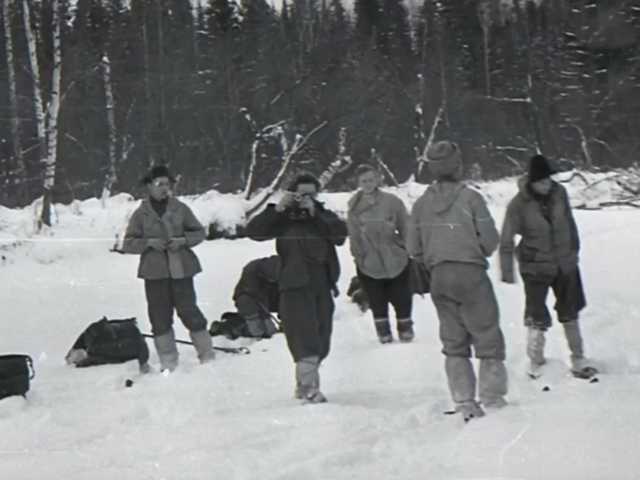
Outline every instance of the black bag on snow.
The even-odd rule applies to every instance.
[[[10,396],[17,395],[25,396],[30,387],[30,380],[34,378],[35,374],[33,367],[33,362],[30,356],[19,354],[13,354],[9,355],[0,355],[0,399]]]
[[[93,323],[79,336],[66,357],[67,363],[73,364],[78,367],[116,363],[121,363],[131,360],[137,359],[141,365],[146,364],[149,358],[149,351],[145,340],[137,326],[135,317],[126,319],[111,320],[104,317],[100,320]]]

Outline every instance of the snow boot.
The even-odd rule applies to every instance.
[[[529,358],[529,368],[528,372],[530,376],[536,377],[539,376],[540,369],[546,362],[544,355],[545,340],[545,330],[530,326],[527,331],[527,354]]]
[[[295,398],[305,400],[306,403],[323,403],[327,401],[326,397],[322,393],[319,389],[320,380],[319,379],[319,357],[306,357],[299,360],[296,364],[296,383]]]
[[[381,318],[374,318],[375,327],[380,343],[384,344],[391,343],[393,340],[389,319],[385,317]]]
[[[211,336],[207,330],[203,329],[195,332],[191,331],[189,334],[198,356],[200,363],[206,363],[215,359],[215,352],[213,348]]]
[[[179,355],[175,339],[175,335],[173,329],[171,329],[167,332],[160,335],[154,335],[153,339],[159,359],[162,371],[173,371],[177,368]]]
[[[472,364],[470,359],[466,357],[445,356],[445,370],[452,399],[455,404],[455,410],[462,413],[465,423],[471,419],[484,416],[484,412],[475,399],[476,379]]]
[[[397,328],[399,340],[404,343],[411,342],[414,338],[415,335],[413,329],[413,321],[409,318],[404,319],[397,319]]]
[[[584,356],[583,342],[579,324],[577,319],[562,323],[566,339],[571,355],[571,371],[576,377],[583,378],[589,378],[598,373],[598,370]]]
[[[496,359],[481,359],[479,367],[479,398],[482,405],[488,408],[503,408],[507,403],[503,396],[507,394],[507,385],[508,381],[507,372],[503,361]]]

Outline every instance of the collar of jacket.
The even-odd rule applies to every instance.
[[[148,197],[143,200],[142,205],[143,211],[145,215],[151,215],[158,216],[156,212],[151,204],[149,197]],[[165,215],[178,209],[179,201],[173,197],[168,197],[167,207],[165,213]]]

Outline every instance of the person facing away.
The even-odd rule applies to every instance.
[[[148,196],[135,211],[129,220],[123,244],[123,253],[140,254],[138,277],[144,280],[148,311],[155,346],[162,369],[172,371],[178,366],[178,354],[173,327],[173,314],[175,310],[184,325],[188,330],[199,359],[203,363],[212,360],[215,356],[210,335],[206,330],[207,320],[197,305],[193,277],[202,270],[198,259],[191,249],[205,240],[205,230],[188,206],[170,195],[174,180],[167,167],[162,164],[153,167],[143,181],[148,187]]]
[[[280,266],[280,259],[276,254],[268,257],[255,259],[246,264],[242,271],[241,277],[234,289],[233,299],[238,312],[246,322],[247,328],[251,336],[269,338],[279,330],[271,318],[271,312],[278,312],[279,306],[279,298],[278,281]]]
[[[484,407],[503,407],[506,403],[504,396],[507,392],[507,373],[504,365],[505,353],[505,342],[499,323],[499,311],[492,284],[487,274],[488,259],[497,247],[499,238],[493,219],[481,194],[461,183],[462,159],[460,147],[449,141],[441,141],[432,145],[427,151],[428,165],[436,180],[413,205],[410,223],[409,252],[415,259],[423,262],[431,276],[431,297],[437,312],[440,325],[439,332],[445,358],[445,371],[451,396],[458,412],[462,412],[465,421],[485,414],[476,399],[476,376],[470,357],[473,349],[476,357],[480,359],[478,377],[478,397]]]
[[[335,247],[345,243],[347,232],[346,224],[334,213],[326,208],[316,199],[320,184],[312,174],[301,173],[295,179],[277,204],[269,204],[265,210],[251,220],[247,226],[247,235],[258,242],[276,238],[276,249],[280,259],[280,273],[278,281],[280,294],[279,302],[280,314],[288,347],[295,363],[296,388],[295,397],[311,403],[325,402],[326,398],[320,390],[319,366],[329,353],[334,309],[333,293],[337,293],[336,285],[341,271]]]
[[[519,191],[509,203],[502,228],[500,247],[500,255],[502,279],[505,283],[515,283],[514,268],[514,253],[518,260],[521,275],[524,284],[525,300],[524,323],[527,330],[527,354],[529,358],[529,373],[533,376],[539,376],[541,367],[545,362],[544,351],[546,330],[552,326],[551,316],[546,306],[546,299],[549,289],[553,290],[556,300],[555,308],[558,320],[562,324],[571,355],[571,371],[578,376],[593,376],[597,371],[584,356],[583,342],[578,320],[579,312],[587,305],[580,274],[578,257],[580,246],[579,235],[565,188],[550,178],[554,171],[547,158],[541,155],[535,155],[530,159],[528,174],[518,180]],[[516,234],[520,236],[519,245],[514,249],[514,238]]]
[[[410,284],[410,272],[409,257],[406,247],[408,220],[408,212],[402,201],[396,195],[380,190],[381,174],[371,165],[360,165],[356,171],[359,189],[349,200],[347,222],[349,235],[350,249],[356,264],[357,275],[368,298],[379,340],[383,344],[392,342],[393,338],[388,314],[389,304],[393,305],[396,315],[396,324],[399,341],[410,342],[414,337],[412,315],[412,292]]]

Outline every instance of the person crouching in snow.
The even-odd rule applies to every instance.
[[[312,174],[302,173],[297,176],[277,204],[269,204],[266,209],[248,223],[246,232],[249,237],[258,241],[276,239],[276,249],[280,259],[280,273],[278,281],[280,294],[279,311],[289,349],[295,363],[296,381],[295,397],[311,403],[325,402],[326,398],[320,390],[319,366],[329,353],[334,309],[333,293],[337,293],[336,285],[341,271],[335,247],[344,244],[347,233],[346,225],[336,214],[325,208],[316,198],[320,184]]]
[[[545,362],[544,354],[545,332],[551,325],[551,317],[546,305],[546,299],[549,289],[553,290],[556,300],[555,307],[559,321],[562,325],[571,354],[571,370],[575,375],[589,377],[598,371],[584,358],[583,343],[578,320],[579,313],[586,305],[578,264],[578,255],[580,246],[579,235],[566,190],[550,178],[554,172],[548,160],[543,155],[535,155],[530,160],[528,174],[518,181],[519,191],[508,206],[502,230],[500,249],[502,280],[507,283],[515,283],[514,272],[514,236],[520,235],[520,241],[515,251],[524,285],[525,303],[524,323],[527,328],[527,353],[530,360],[529,373],[533,376],[540,375],[540,368]]]
[[[159,165],[153,167],[143,181],[147,186],[149,194],[133,214],[128,224],[123,244],[123,253],[140,254],[138,277],[144,280],[149,317],[156,347],[162,370],[174,371],[178,364],[178,354],[173,327],[173,315],[174,309],[189,332],[200,361],[204,363],[215,357],[210,336],[206,329],[207,321],[197,305],[193,277],[202,270],[199,261],[191,249],[205,239],[205,230],[188,206],[170,195],[173,179],[166,166]]]
[[[457,144],[447,141],[434,143],[427,151],[428,165],[436,180],[414,204],[410,221],[409,251],[416,260],[424,263],[431,276],[431,297],[438,314],[440,325],[440,336],[445,357],[445,370],[451,395],[457,411],[462,413],[465,421],[485,414],[476,400],[476,376],[470,359],[472,346],[479,361],[478,396],[483,406],[499,408],[506,404],[504,397],[507,392],[507,372],[504,365],[505,353],[505,341],[499,323],[499,311],[492,284],[486,272],[489,258],[498,246],[499,237],[493,219],[481,194],[461,183],[462,165],[461,153]]]
[[[411,318],[413,293],[410,284],[409,256],[406,249],[408,214],[405,205],[397,196],[380,190],[381,174],[371,165],[360,165],[356,171],[359,189],[349,200],[348,217],[348,226],[350,246],[356,265],[358,278],[367,295],[379,341],[384,344],[392,342],[393,338],[389,321],[389,304],[393,305],[395,312],[398,337],[401,342],[410,342],[414,339],[413,323]]]

